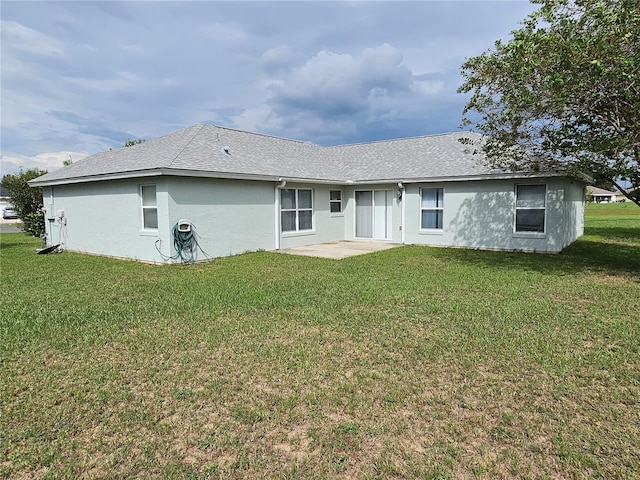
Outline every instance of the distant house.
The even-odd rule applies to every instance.
[[[615,191],[616,195],[616,201],[619,202],[626,202],[630,200],[624,195],[625,194],[621,191],[617,190]],[[640,187],[636,187],[634,188],[630,188],[624,189],[624,193],[625,192],[632,197],[637,196],[637,193]]]
[[[458,140],[474,134],[463,132],[330,147],[209,125],[197,125],[130,147],[99,153],[33,180],[30,185],[42,186],[49,243],[64,243],[68,250],[157,262],[175,262],[174,237],[179,219],[188,220],[198,234],[200,247],[214,258],[262,249],[269,250],[341,240],[360,241],[379,240],[393,243],[539,252],[558,252],[582,235],[585,191],[583,181],[556,172],[529,174],[496,170],[485,165],[483,156],[472,152]]]
[[[615,203],[618,201],[624,201],[625,197],[621,192],[617,191],[616,192],[592,186],[587,186],[587,197],[591,199],[592,202],[597,203]]]

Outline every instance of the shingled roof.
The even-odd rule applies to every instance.
[[[293,140],[210,125],[200,124],[139,144],[98,153],[31,181],[31,185],[50,185],[153,175],[187,175],[229,178],[250,178],[266,180],[284,179],[342,183],[385,181],[407,181],[423,179],[441,179],[492,175],[504,173],[484,165],[484,157],[458,141],[463,137],[478,137],[469,131],[331,147],[325,147],[312,143]]]

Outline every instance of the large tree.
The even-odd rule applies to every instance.
[[[494,49],[467,60],[461,68],[465,81],[458,92],[472,94],[464,110],[464,125],[472,125],[483,134],[482,147],[492,165],[504,168],[532,171],[561,168],[582,172],[592,177],[598,182],[612,182],[631,200],[640,206],[640,0],[530,0],[541,7],[526,19],[507,42],[497,41]],[[632,186],[628,189],[622,188],[627,182]]]
[[[44,214],[42,208],[42,189],[38,187],[32,187],[28,185],[29,181],[47,173],[48,172],[37,169],[29,169],[15,174],[7,174],[3,176],[1,184],[9,193],[11,203],[15,209],[17,216],[21,219],[23,226],[23,230],[34,236],[39,237],[44,234],[45,229],[44,222]]]

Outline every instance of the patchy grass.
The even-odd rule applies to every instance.
[[[69,253],[43,256],[33,254],[38,242],[19,233],[1,236],[2,299],[0,305],[0,478],[429,478],[639,478],[640,466],[640,209],[624,205],[588,206],[587,235],[558,256],[407,247],[336,261],[258,252],[189,267],[162,267]]]

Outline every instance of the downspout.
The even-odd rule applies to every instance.
[[[400,227],[401,231],[401,244],[405,244],[405,215],[406,211],[405,204],[405,187],[402,181],[398,182],[399,194],[398,196],[401,203],[401,223]]]
[[[280,250],[280,190],[284,188],[287,182],[281,178],[277,179],[282,182],[276,185],[275,189],[274,210],[275,241],[275,249]]]
[[[46,208],[45,229],[45,238],[46,246],[53,245],[53,225],[54,221],[49,220],[54,218],[54,186],[51,186],[50,189],[48,202],[45,204],[44,194],[43,197],[43,204]]]

